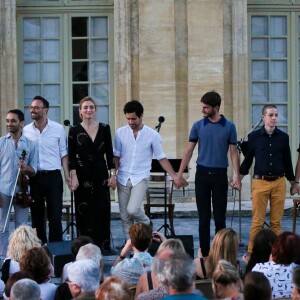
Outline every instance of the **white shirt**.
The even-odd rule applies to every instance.
[[[41,292],[41,300],[53,300],[54,298],[57,287],[55,284],[49,282],[45,282],[40,284],[39,285]]]
[[[160,136],[156,131],[145,125],[144,125],[142,129],[138,131],[137,137],[135,138],[132,130],[129,125],[127,125],[118,129],[115,135],[114,148],[114,156],[120,157],[120,164],[118,170],[117,181],[125,186],[129,178],[133,186],[137,184],[142,180],[149,177],[151,168],[153,155],[158,161],[166,157],[166,156],[162,149]]]
[[[38,149],[38,170],[61,170],[61,159],[67,155],[67,136],[64,129],[62,125],[56,122],[52,121],[48,119],[47,125],[42,132],[37,128],[35,126],[33,122],[25,126],[23,130],[25,136],[37,143]]]

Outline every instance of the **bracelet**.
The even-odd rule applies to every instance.
[[[116,175],[116,171],[113,169],[112,168],[110,172],[111,176],[115,176]]]
[[[119,255],[119,257],[122,261],[123,260],[127,257]]]

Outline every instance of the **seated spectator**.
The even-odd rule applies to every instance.
[[[55,284],[49,282],[50,280],[51,271],[49,267],[50,263],[50,260],[44,248],[40,247],[34,247],[26,252],[22,258],[20,262],[20,268],[22,272],[27,272],[31,273],[33,280],[37,282],[40,288],[41,292],[41,300],[53,300],[56,288]]]
[[[86,300],[91,299],[95,299],[95,291],[99,285],[100,277],[100,272],[99,265],[96,264],[95,261],[88,259],[84,259],[82,260],[78,260],[69,266],[68,271],[68,282],[71,293],[73,298],[80,299],[84,299]]]
[[[201,250],[200,248],[198,252],[198,257],[194,260],[196,267],[196,273],[197,277],[201,279],[208,278],[212,278],[212,274],[215,269],[217,264],[220,259],[223,259],[229,262],[238,268],[238,262],[237,257],[239,245],[238,235],[233,229],[229,228],[225,228],[218,231],[213,239],[209,254],[207,257],[203,257]]]
[[[207,299],[202,296],[198,294],[193,294],[193,290],[195,269],[195,265],[193,261],[189,255],[185,253],[176,253],[168,260],[164,262],[164,268],[165,280],[169,288],[169,295],[162,299],[169,300],[173,299],[180,300],[178,299],[191,300],[200,300]]]
[[[258,272],[250,272],[246,274],[244,281],[244,285],[243,290],[244,300],[271,300],[271,288],[270,284],[268,280],[262,273]]]
[[[154,263],[154,259],[152,262],[151,271],[148,271],[140,276],[136,288],[136,295],[135,293],[136,299],[139,294],[140,294],[159,287],[162,283],[158,281],[156,275],[158,270],[154,270],[154,266],[155,264],[158,268],[158,264]],[[160,251],[166,250],[166,249],[170,250],[175,253],[181,252],[185,253],[185,248],[180,239],[176,239],[170,238],[172,239],[165,240],[159,247],[157,251],[157,255]],[[168,295],[168,288],[165,287],[164,291],[165,290],[166,290]]]
[[[6,283],[9,276],[16,272],[20,271],[19,263],[23,255],[30,249],[34,247],[41,247],[40,239],[39,241],[35,230],[29,226],[23,225],[14,230],[9,237],[9,241],[7,253],[7,258],[4,262],[2,268],[2,275],[1,279]]]
[[[131,300],[133,297],[128,284],[122,279],[116,276],[111,276],[106,279],[96,291],[95,295],[95,299],[98,300]]]
[[[243,257],[243,261],[247,264],[245,271],[245,275],[246,274],[252,270],[256,263],[259,263],[268,262],[270,257],[271,252],[273,243],[277,238],[277,236],[272,229],[268,228],[265,228],[260,231],[257,234],[254,239],[252,252],[250,256],[247,252]]]
[[[21,279],[27,278],[28,279],[32,279],[32,275],[28,272],[24,272],[18,271],[20,272],[16,272],[10,276],[6,283],[4,293],[3,295],[4,299],[9,299],[12,285],[16,282]]]
[[[11,295],[10,300],[40,300],[41,294],[40,288],[38,284],[34,281],[30,279],[22,279],[13,284],[13,285],[11,289]]]
[[[271,257],[269,262],[261,263],[257,263],[251,271],[257,271],[263,273],[268,279],[270,283],[272,291],[272,298],[291,297],[293,288],[292,283],[292,270],[296,267],[296,263],[294,263],[299,261],[300,237],[292,232],[284,232],[279,235],[277,240],[273,244],[271,253]]]
[[[0,299],[2,299],[4,294],[5,285],[3,281],[1,279],[0,282]]]
[[[293,282],[294,286],[292,295],[293,297],[293,299],[300,299],[300,266],[298,266],[293,269]]]
[[[68,263],[64,265],[61,278],[61,282],[65,282],[65,281],[67,277],[66,270],[69,265],[76,260],[76,257],[81,246],[83,246],[90,243],[93,244],[93,243],[92,239],[88,236],[81,235],[73,240],[71,244],[71,252],[73,257],[73,261]]]
[[[102,254],[100,248],[96,245],[90,243],[80,247],[76,256],[76,261],[84,259],[90,259],[94,261],[99,266],[100,274],[100,280],[99,284],[102,282],[104,277],[103,270],[104,265],[102,259]],[[69,286],[66,282],[65,282],[58,286],[58,287],[55,294],[54,300],[68,300],[72,299],[72,295]],[[71,264],[69,264],[65,271],[66,275],[68,275],[68,269]]]
[[[152,229],[150,225],[145,224],[141,223],[137,223],[132,225],[129,230],[129,234],[130,238],[126,243],[124,247],[121,251],[119,258],[116,259],[111,270],[112,275],[118,276],[122,278],[130,284],[136,285],[140,275],[150,270],[152,259],[151,255],[147,251],[151,243],[152,239]],[[133,249],[134,254],[132,258],[125,258]]]
[[[238,299],[243,299],[243,295],[241,293],[241,287],[242,283],[237,268],[229,262],[225,260],[220,260],[217,265],[212,275],[212,284],[215,295],[217,299],[224,299],[226,298],[240,300]]]

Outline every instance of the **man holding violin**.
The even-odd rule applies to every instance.
[[[24,113],[17,109],[12,109],[7,114],[6,121],[6,125],[8,133],[4,136],[0,138],[0,259],[5,259],[8,244],[9,228],[9,221],[6,225],[6,219],[10,220],[10,215],[9,207],[13,196],[17,194],[20,199],[28,199],[29,195],[26,184],[26,178],[23,176],[33,176],[37,170],[37,151],[34,143],[23,135],[22,132],[24,125]],[[29,206],[23,203],[17,204],[16,197],[14,197],[13,201],[15,216],[15,226],[17,227],[27,222]]]

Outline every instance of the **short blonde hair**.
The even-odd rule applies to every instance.
[[[168,249],[172,250],[174,253],[181,252],[186,252],[183,244],[181,240],[179,239],[170,238],[161,243],[157,251],[158,252],[163,250]]]
[[[37,236],[36,231],[32,228],[31,227],[26,225],[22,225],[16,229],[12,232],[9,238],[8,250],[7,251],[7,256],[12,259],[16,261],[20,261],[24,254],[29,250],[35,247],[41,247],[41,242]]]

